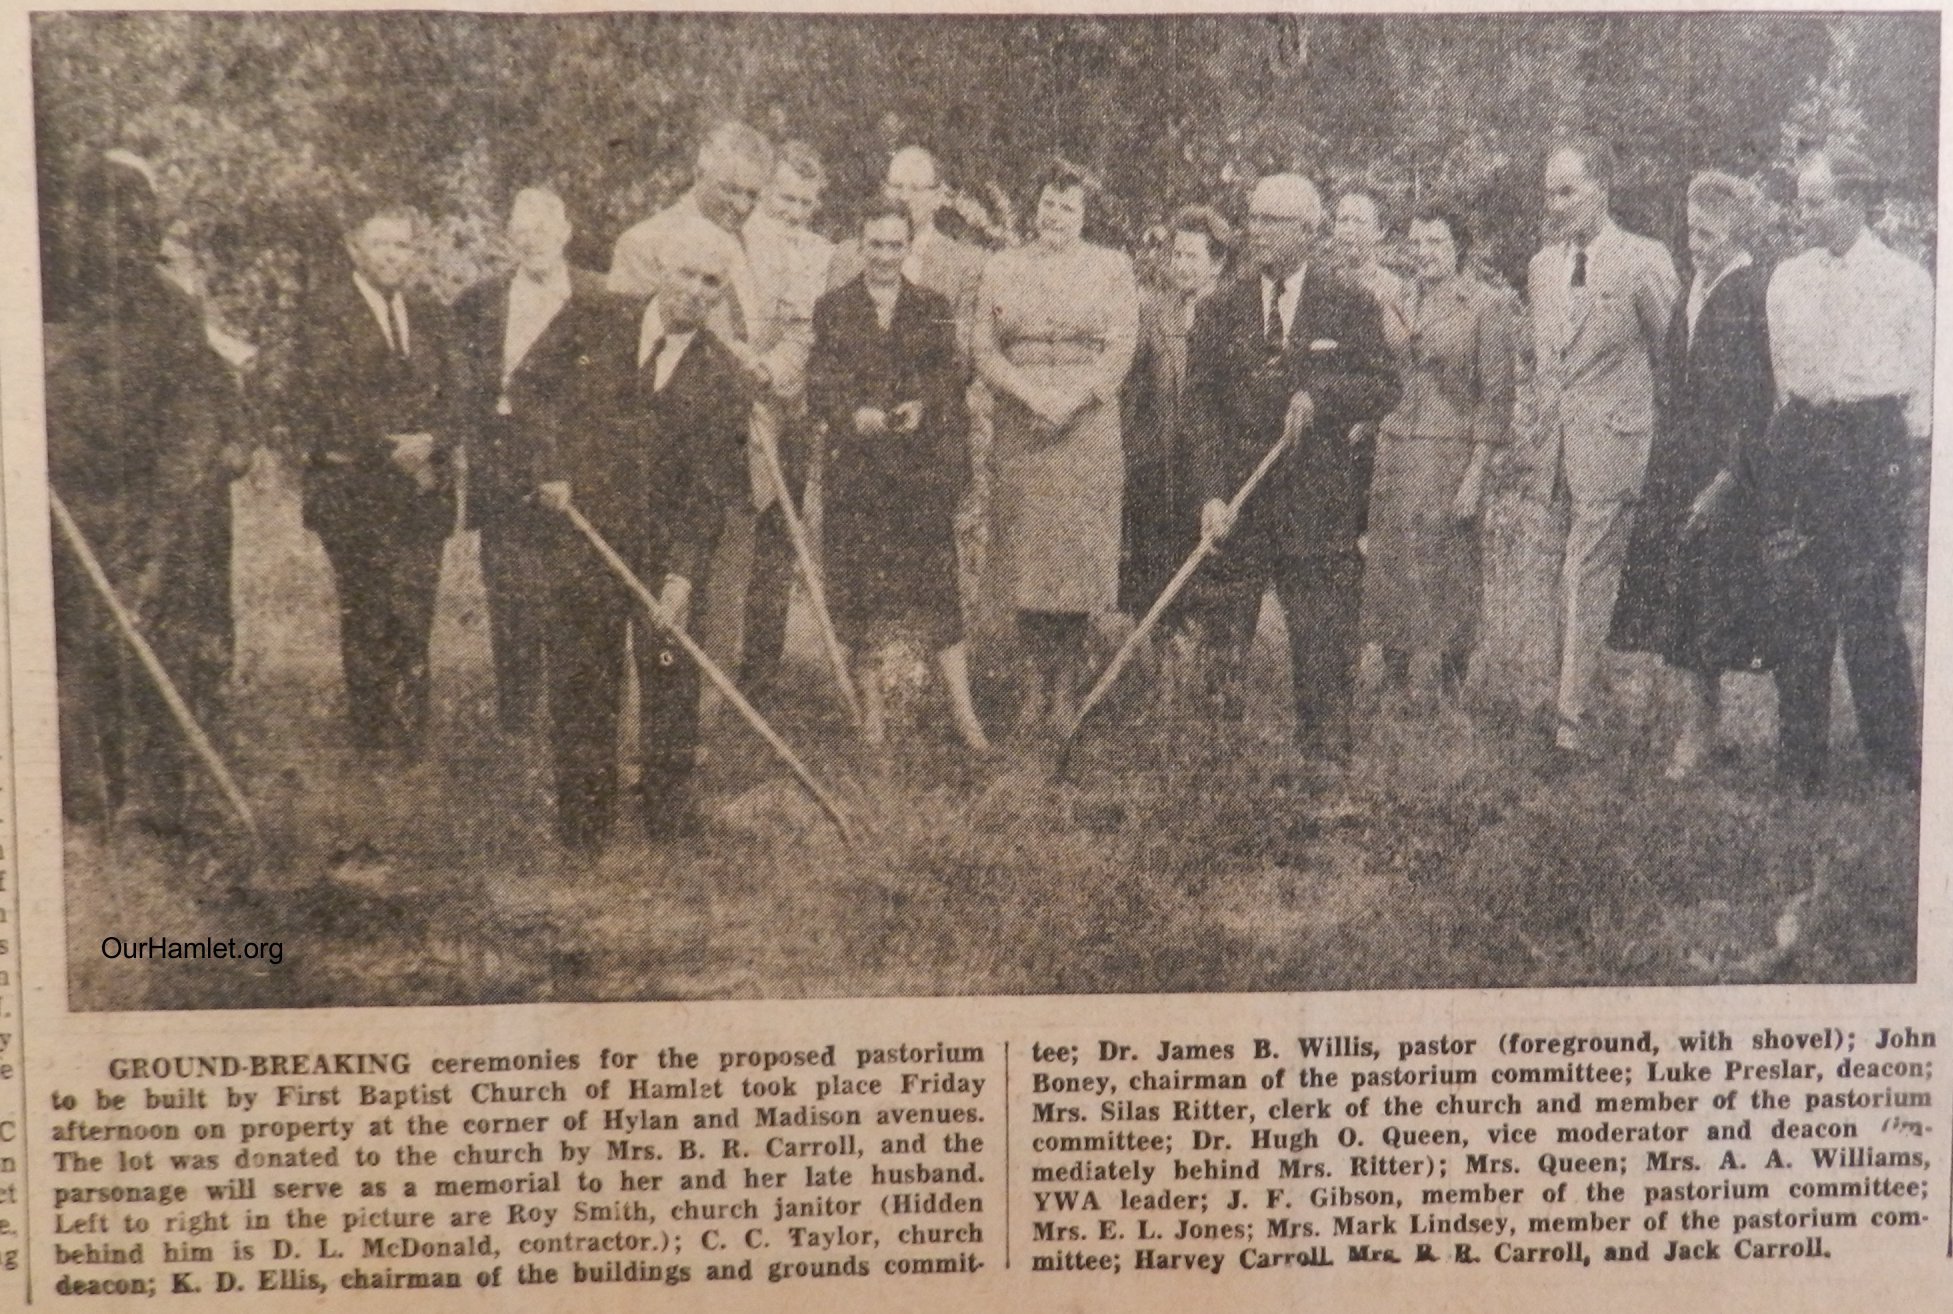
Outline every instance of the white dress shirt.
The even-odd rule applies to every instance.
[[[1929,435],[1932,425],[1934,290],[1931,278],[1919,265],[1891,250],[1867,228],[1842,258],[1819,246],[1780,263],[1772,276],[1767,295],[1767,315],[1774,371],[1780,400],[1796,398],[1819,404],[1860,401],[1891,396],[1904,399],[1908,430],[1915,438]]]
[[[504,387],[540,337],[570,298],[571,282],[567,266],[563,266],[540,280],[520,270],[512,278],[509,290],[501,376]]]
[[[411,331],[402,294],[397,290],[393,293],[390,301],[357,270],[353,273],[355,284],[374,315],[388,344],[402,356],[411,354]],[[401,340],[396,342],[394,327],[398,323]]]
[[[675,228],[700,222],[709,223],[692,191],[687,192],[669,207],[626,231],[617,241],[608,278],[609,290],[625,295],[650,296],[657,291],[661,255]],[[714,311],[711,324],[724,340],[745,342],[763,311],[741,237],[712,225],[723,237],[719,242],[725,262],[730,293]]]
[[[695,330],[666,334],[657,301],[655,299],[647,306],[642,319],[636,357],[639,368],[643,367],[660,338],[664,339],[662,350],[654,366],[653,392],[663,391],[695,335]]]
[[[1291,333],[1307,267],[1305,263],[1290,274],[1279,286],[1280,312],[1283,329],[1283,341],[1285,346]],[[1278,286],[1273,279],[1264,274],[1261,279],[1261,323],[1265,326],[1268,319],[1271,298],[1276,297]]]

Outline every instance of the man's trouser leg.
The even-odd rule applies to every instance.
[[[385,747],[389,720],[385,654],[390,638],[386,577],[371,533],[337,531],[321,534],[321,541],[333,572],[339,620],[342,667],[352,742],[357,749],[376,749]]]
[[[1585,728],[1600,678],[1602,656],[1611,622],[1632,519],[1632,506],[1621,500],[1592,501],[1571,497],[1568,512],[1568,526],[1560,576],[1560,661],[1557,707],[1560,724],[1577,730]]]
[[[122,725],[126,716],[122,660],[110,617],[63,541],[54,544],[53,567],[61,791],[64,817],[71,822],[94,822],[112,817],[123,793]]]
[[[480,536],[481,567],[488,614],[490,644],[496,687],[498,718],[503,729],[515,732],[529,728],[541,698],[545,637],[545,586],[540,574],[537,537],[528,508],[518,508],[482,525]]]
[[[386,547],[384,565],[386,581],[384,675],[389,694],[390,736],[394,745],[417,753],[423,745],[431,703],[431,675],[429,653],[440,575],[444,535],[417,526]]]
[[[558,577],[550,593],[549,618],[555,639],[546,668],[550,732],[556,779],[558,836],[566,847],[592,849],[599,845],[611,826],[617,790],[618,725],[631,601],[619,585]],[[593,557],[573,562],[573,570],[602,569]]]
[[[1899,616],[1906,524],[1906,440],[1902,410],[1894,400],[1817,408],[1793,401],[1774,421],[1760,475],[1765,482],[1766,545],[1770,555],[1773,612],[1780,627],[1778,662],[1780,761],[1787,775],[1807,786],[1821,778],[1828,743],[1832,659],[1840,636],[1864,750],[1874,767],[1915,784],[1919,773],[1919,702],[1908,643]]]
[[[750,570],[744,606],[741,681],[750,695],[765,691],[777,677],[784,651],[787,619],[797,559],[781,505],[776,501],[756,517]]]
[[[1359,637],[1363,559],[1353,551],[1296,557],[1278,563],[1274,580],[1288,635],[1295,708],[1295,739],[1301,751],[1339,761],[1347,760],[1353,743],[1351,712],[1361,651]]]
[[[682,822],[689,801],[700,731],[700,676],[697,666],[664,632],[639,615],[632,641],[640,686],[640,748],[643,767],[641,788],[646,832],[653,836],[665,834]]]
[[[1242,525],[1203,566],[1196,584],[1196,604],[1210,691],[1218,697],[1222,714],[1235,720],[1244,714],[1246,666],[1258,622],[1261,603],[1271,572],[1271,549],[1263,536]]]

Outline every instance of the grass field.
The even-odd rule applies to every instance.
[[[422,766],[373,774],[342,747],[332,595],[322,556],[300,529],[289,483],[268,466],[239,487],[239,657],[228,734],[271,841],[253,863],[237,846],[186,848],[132,833],[70,835],[67,877],[72,1006],[84,1009],[250,1007],[727,997],[1292,990],[1908,980],[1914,975],[1918,799],[1874,784],[1847,748],[1836,790],[1816,801],[1784,797],[1769,787],[1770,686],[1758,677],[1732,678],[1727,719],[1737,752],[1687,788],[1666,783],[1642,734],[1616,733],[1606,753],[1572,774],[1545,775],[1531,745],[1450,710],[1419,720],[1388,709],[1376,719],[1341,808],[1293,777],[1279,621],[1265,617],[1247,721],[1239,726],[1119,707],[1077,755],[1069,783],[1051,782],[1046,757],[1007,749],[988,763],[963,760],[934,701],[889,757],[856,747],[805,634],[776,710],[779,727],[879,828],[848,850],[741,724],[727,716],[709,731],[702,837],[647,850],[628,821],[601,863],[583,868],[559,856],[551,840],[549,770],[540,748],[495,730],[473,540],[451,543],[436,638],[437,744]],[[282,966],[107,963],[96,946],[108,934],[281,939]],[[339,857],[363,839],[379,856],[351,863]]]

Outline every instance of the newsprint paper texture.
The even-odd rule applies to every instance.
[[[0,1309],[1944,1310],[1953,1296],[1946,810],[1947,488],[1932,470],[1943,19],[1937,9],[1097,12],[1042,4],[1008,13],[137,9],[12,10],[0,21],[4,447],[6,772],[0,855]]]

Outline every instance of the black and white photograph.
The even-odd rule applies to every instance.
[[[1029,15],[305,12],[42,12],[30,20],[68,1005],[74,1012],[616,1001],[1903,983],[1916,980],[1940,109],[1938,12]],[[213,961],[145,957],[149,940],[254,947]]]

